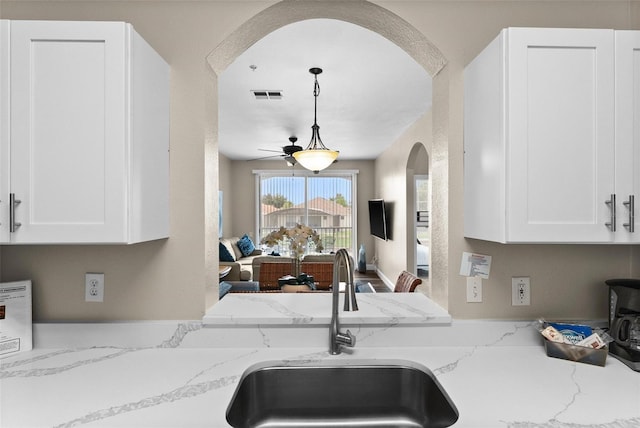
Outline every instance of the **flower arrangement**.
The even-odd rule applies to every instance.
[[[282,226],[277,230],[270,233],[261,240],[261,243],[271,246],[278,244],[282,241],[288,241],[292,255],[295,259],[300,260],[304,254],[307,246],[310,242],[314,242],[316,250],[323,251],[322,240],[315,230],[308,226],[300,224],[295,224],[297,225],[289,229]]]

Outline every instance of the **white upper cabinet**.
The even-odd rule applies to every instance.
[[[636,243],[640,242],[640,231],[636,226],[636,200],[640,195],[640,32],[634,31],[615,31],[615,63],[616,83],[615,130],[616,150],[615,189],[617,197],[616,241],[621,242]]]
[[[612,30],[571,29],[510,28],[505,30],[465,69],[464,152],[464,232],[466,237],[508,243],[586,243],[639,242],[638,233],[630,233],[628,204],[624,204],[638,187],[638,133],[640,62],[637,52],[638,38],[632,33],[623,34]]]
[[[169,237],[169,66],[127,23],[104,22],[2,21],[0,30],[0,165],[2,169],[0,180],[0,239],[6,243],[133,243]]]
[[[4,243],[9,241],[9,229],[8,225],[9,219],[9,175],[10,171],[9,166],[9,141],[10,137],[9,130],[9,100],[9,28],[8,21],[4,20],[0,20],[0,243]]]

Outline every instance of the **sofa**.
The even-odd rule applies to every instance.
[[[261,250],[256,248],[247,255],[244,255],[237,243],[242,239],[239,237],[232,237],[228,238],[220,238],[220,257],[219,266],[231,266],[231,271],[220,280],[225,281],[248,281],[252,280],[252,266],[253,260],[263,254]],[[226,260],[223,260],[223,245],[226,250],[228,256]],[[246,239],[246,235],[241,238]]]

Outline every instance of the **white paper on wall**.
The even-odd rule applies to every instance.
[[[460,275],[471,277],[478,277],[484,279],[488,279],[489,277],[491,265],[491,256],[477,254],[473,253],[463,252],[460,271]]]

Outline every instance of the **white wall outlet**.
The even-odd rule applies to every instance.
[[[104,285],[105,285],[103,273],[85,273],[85,302],[103,302],[104,298]]]
[[[530,277],[512,277],[512,306],[526,306],[530,305]]]
[[[477,303],[482,302],[482,279],[479,277],[467,277],[467,288],[466,299],[468,303]]]

